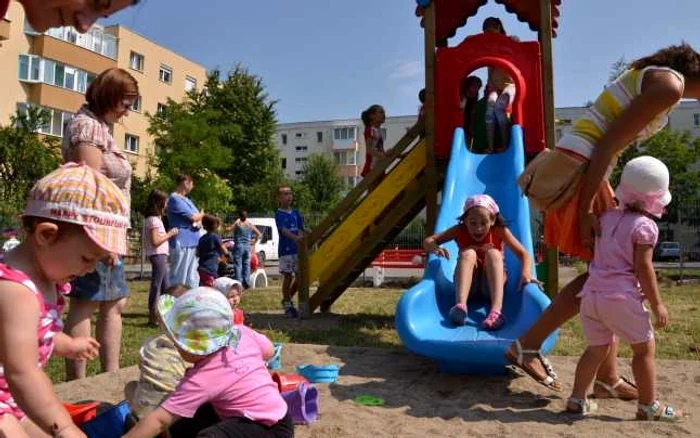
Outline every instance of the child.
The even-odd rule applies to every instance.
[[[418,114],[418,120],[420,123],[425,116],[425,107],[424,109],[425,104],[426,92],[425,88],[423,88],[419,91],[418,96],[418,97],[420,104]]]
[[[495,125],[498,124],[499,131],[501,138],[503,144],[501,148],[505,149],[509,143],[509,121],[506,112],[513,101],[516,93],[515,83],[508,73],[500,69],[493,67],[488,67],[487,96],[487,102],[486,121],[488,152],[496,152],[495,143]],[[499,33],[506,36],[506,33],[501,20],[495,17],[489,17],[484,20],[482,27],[484,33]]]
[[[227,277],[220,277],[215,280],[214,287],[226,297],[230,305],[233,312],[233,325],[242,325],[244,322],[244,312],[239,307],[243,292],[243,286],[241,282]]]
[[[164,214],[168,194],[158,190],[152,190],[149,195],[145,212],[144,237],[145,254],[151,263],[152,271],[150,289],[148,301],[149,317],[149,325],[156,325],[155,304],[160,292],[169,287],[168,257],[169,253],[169,246],[168,241],[173,237],[177,236],[179,231],[177,227],[172,228],[166,233],[162,218]]]
[[[482,86],[482,82],[480,78],[476,76],[467,76],[462,82],[460,89],[460,107],[463,111],[463,127],[468,149],[472,150],[474,138],[476,114],[476,109],[479,98],[479,92]]]
[[[52,353],[75,359],[93,359],[98,353],[99,344],[91,337],[72,338],[62,332],[61,313],[64,307],[64,295],[70,290],[69,281],[73,278],[92,272],[98,262],[111,254],[125,254],[127,250],[126,236],[129,225],[129,208],[122,192],[105,176],[86,165],[71,163],[60,168],[38,181],[31,191],[23,216],[23,225],[26,231],[26,239],[6,256],[5,263],[0,265],[0,396],[0,436],[15,437],[85,437],[84,433],[77,428],[54,392],[50,381],[43,369]]]
[[[210,215],[203,215],[202,224],[207,233],[200,237],[197,249],[197,255],[199,259],[199,266],[198,271],[200,278],[199,286],[204,286],[213,287],[214,281],[218,275],[218,266],[220,257],[229,255],[228,251],[223,244],[219,235],[217,234],[220,227],[220,218]]]
[[[361,176],[365,177],[370,171],[376,167],[378,161],[386,155],[384,148],[384,140],[380,128],[385,120],[385,112],[382,106],[378,105],[373,105],[361,113],[361,118],[365,127],[364,132],[364,137],[366,148],[365,163],[362,171]]]
[[[164,333],[147,339],[142,344],[139,350],[139,362],[140,376],[138,382],[130,382],[125,389],[125,396],[136,415],[141,417],[152,411],[172,392],[183,377],[185,372],[189,365],[180,357],[173,342]],[[188,290],[186,286],[179,284],[163,290],[162,294],[178,298]],[[162,316],[158,313],[160,309],[156,305],[156,313],[159,321]]]
[[[280,234],[278,251],[279,259],[279,272],[283,277],[282,290],[283,298],[282,303],[285,315],[290,318],[298,318],[298,313],[291,300],[299,288],[298,275],[298,251],[297,244],[303,238],[304,228],[304,219],[297,210],[291,208],[293,197],[291,187],[287,185],[279,186],[278,197],[279,207],[274,218]]]
[[[273,356],[274,350],[272,343],[264,336],[244,326],[233,328],[231,307],[225,298],[216,290],[201,287],[189,291],[177,299],[164,295],[160,297],[159,302],[165,332],[173,341],[182,358],[193,364],[172,394],[167,397],[159,407],[141,420],[125,437],[130,438],[150,438],[165,430],[181,418],[193,418],[195,414],[204,404],[210,403],[220,420],[216,425],[202,424],[198,434],[192,434],[188,436],[227,437],[272,437],[279,438],[294,437],[294,427],[286,404],[266,368],[265,361]]]
[[[650,156],[642,156],[628,162],[624,168],[616,194],[621,208],[608,210],[599,217],[600,235],[596,238],[594,257],[589,269],[589,276],[581,293],[581,322],[589,346],[578,363],[573,391],[567,402],[566,410],[573,413],[586,414],[595,410],[597,406],[585,397],[600,365],[618,336],[630,345],[633,353],[632,367],[639,394],[636,420],[676,421],[682,417],[682,413],[656,400],[654,355],[655,345],[653,330],[647,311],[642,302],[646,298],[656,319],[656,328],[664,328],[668,322],[668,313],[660,297],[652,260],[653,250],[658,238],[658,228],[654,220],[660,218],[671,199],[668,170],[662,162]]]
[[[455,325],[465,325],[467,320],[467,300],[471,290],[483,294],[490,292],[491,304],[491,311],[481,326],[487,330],[497,330],[504,324],[505,319],[502,313],[503,292],[506,279],[503,258],[503,244],[505,243],[522,261],[520,288],[533,281],[533,263],[528,253],[505,225],[497,204],[490,196],[483,194],[470,197],[465,203],[463,215],[459,219],[459,223],[445,231],[428,237],[424,242],[425,251],[450,259],[450,253],[438,245],[456,239],[459,250],[455,279],[457,296],[457,304],[450,309],[449,316]],[[484,290],[488,285],[488,292]]]

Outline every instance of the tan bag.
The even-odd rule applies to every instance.
[[[545,211],[557,208],[562,205],[575,194],[579,186],[580,181],[588,166],[588,161],[580,160],[562,151],[546,149],[527,165],[524,171],[519,177],[517,181],[524,195],[528,197],[536,208]]]

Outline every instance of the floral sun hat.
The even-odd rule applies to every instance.
[[[178,298],[168,295],[161,295],[158,302],[158,311],[161,316],[166,333],[181,349],[191,354],[199,356],[206,356],[228,346],[236,348],[240,337],[240,331],[233,326],[231,307],[227,300],[221,293],[214,289],[206,287],[198,287],[187,292]]]

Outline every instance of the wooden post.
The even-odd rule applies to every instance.
[[[298,244],[298,264],[299,286],[298,293],[299,313],[299,317],[303,319],[310,318],[309,296],[310,292],[309,263],[308,236],[306,234]]]
[[[551,148],[555,147],[555,114],[553,80],[553,67],[552,42],[553,38],[551,4],[551,0],[540,0],[540,25],[539,38],[542,54],[542,72],[544,116],[546,147]],[[548,277],[546,283],[546,292],[550,297],[554,295],[558,292],[559,271],[558,248],[547,248],[546,261],[548,268]]]
[[[429,234],[433,234],[437,216],[437,172],[435,158],[435,71],[436,49],[436,28],[435,23],[436,9],[436,2],[434,0],[424,9],[423,20],[425,39],[425,92],[424,115],[426,149],[427,153],[426,180],[427,185],[426,196],[426,208],[427,218],[426,229]]]

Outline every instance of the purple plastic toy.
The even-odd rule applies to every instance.
[[[281,394],[284,399],[287,402],[294,424],[309,424],[317,421],[319,408],[319,395],[316,387],[303,382],[299,384],[295,390],[287,392]]]

